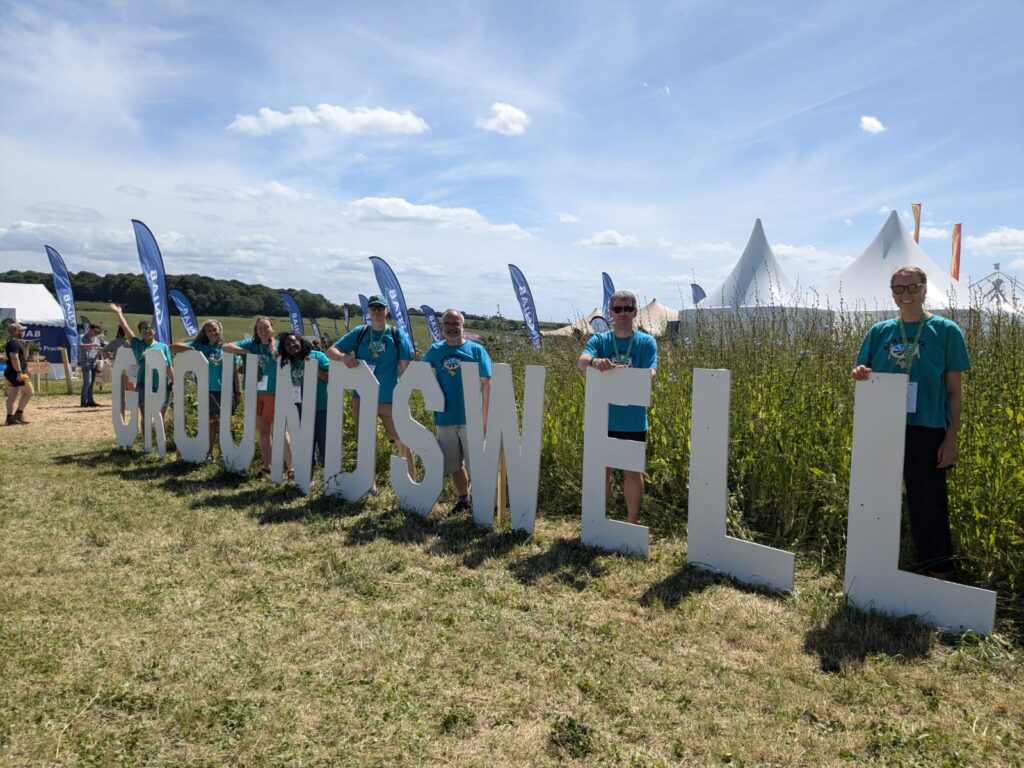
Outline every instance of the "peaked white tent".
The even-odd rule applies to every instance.
[[[826,299],[832,307],[860,311],[884,311],[890,313],[894,310],[889,279],[898,267],[915,266],[923,269],[929,279],[925,307],[932,310],[940,310],[955,306],[963,308],[969,305],[967,290],[951,277],[947,270],[937,264],[913,239],[894,210],[890,214],[876,237],[860,256],[841,273],[825,292]]]
[[[701,304],[701,308],[794,306],[796,289],[793,284],[783,272],[767,240],[761,220],[757,219],[742,255],[722,285],[711,291]]]
[[[669,307],[660,302],[656,297],[645,306],[638,310],[636,322],[637,326],[653,336],[660,336],[664,334],[670,323],[678,321],[681,311]]]
[[[590,321],[596,317],[602,316],[600,308],[595,308],[587,315],[565,326],[552,330],[548,330],[542,331],[542,336],[571,336],[577,332],[586,336],[592,335],[593,331]]]
[[[8,319],[27,325],[57,326],[64,327],[63,313],[59,304],[46,287],[42,284],[0,283],[0,321]]]
[[[1015,278],[1001,271],[1000,264],[996,263],[994,267],[994,272],[970,285],[971,295],[980,301],[982,308],[994,312],[1002,312],[1015,315],[1021,314],[1024,307],[1024,285]]]

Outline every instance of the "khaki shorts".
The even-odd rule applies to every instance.
[[[464,468],[468,469],[468,433],[465,425],[438,425],[436,437],[444,458],[444,474],[450,475]]]
[[[397,432],[393,418],[393,407],[392,403],[378,403],[378,407],[377,412],[386,434],[390,442],[395,443],[399,442]],[[353,395],[352,402],[354,429],[355,434],[358,434],[359,424],[359,413],[360,397]]]

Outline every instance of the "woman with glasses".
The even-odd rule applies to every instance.
[[[947,470],[956,461],[958,434],[961,425],[962,373],[971,367],[962,331],[953,321],[931,313],[924,308],[927,289],[927,275],[918,267],[901,267],[892,274],[890,285],[899,316],[876,324],[867,332],[852,372],[854,380],[866,380],[872,372],[905,374],[909,377],[903,473],[912,536],[921,572],[933,577],[949,579],[956,577],[948,509]]]
[[[170,348],[173,353],[178,353],[193,349],[201,352],[208,362],[208,374],[209,424],[211,444],[211,457],[213,448],[218,445],[220,418],[223,406],[222,391],[223,332],[221,323],[213,318],[204,322],[194,340],[185,343],[177,342],[171,344]],[[234,398],[232,403],[228,404],[230,409],[228,419],[237,405],[240,386],[240,378],[237,368],[233,371],[234,385]]]
[[[638,303],[635,294],[628,291],[617,291],[609,298],[612,330],[592,335],[577,362],[581,371],[590,366],[602,372],[623,368],[646,368],[654,377],[657,366],[657,343],[653,336],[634,329]],[[613,438],[646,442],[648,429],[647,409],[641,406],[624,406],[610,405],[609,409],[608,436]],[[636,524],[644,493],[643,472],[624,470],[624,494],[627,511],[627,522]],[[613,470],[609,467],[606,472],[606,504],[612,493]]]
[[[141,422],[145,416],[145,353],[150,350],[156,350],[162,354],[166,362],[167,385],[164,402],[161,406],[161,417],[165,416],[173,379],[172,360],[170,350],[166,344],[155,341],[155,330],[150,320],[140,320],[137,326],[139,337],[131,329],[125,318],[121,307],[112,302],[109,307],[117,316],[119,325],[135,356],[135,388],[138,392],[138,400]],[[155,390],[157,384],[157,371],[152,371],[152,386]]]
[[[276,371],[278,354],[272,322],[267,316],[258,316],[256,320],[251,338],[223,344],[222,351],[238,355],[255,354],[259,357],[258,370],[256,416],[256,425],[259,436],[262,465],[261,473],[265,476],[269,476],[271,463],[272,435],[275,407],[277,380]],[[285,448],[285,465],[291,475],[291,460],[289,440],[286,433],[284,442]]]

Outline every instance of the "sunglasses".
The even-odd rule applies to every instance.
[[[628,306],[615,306],[611,307],[611,312],[615,314],[619,314],[623,312],[630,313],[634,312],[637,307],[630,305]]]
[[[139,327],[139,332],[144,333],[149,333],[153,332],[154,329],[150,327]]]
[[[905,293],[915,294],[918,293],[924,284],[922,283],[913,283],[915,284],[903,285],[891,285],[892,294],[901,295]]]

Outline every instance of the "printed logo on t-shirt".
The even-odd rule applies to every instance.
[[[450,356],[443,359],[442,364],[445,371],[448,375],[453,377],[458,375],[461,362],[459,358],[454,356]]]
[[[629,354],[621,353],[616,355],[611,359],[614,364],[623,366],[627,367],[631,367],[631,358]]]
[[[907,367],[908,360],[916,359],[920,358],[922,349],[926,348],[925,342],[921,341],[916,346],[912,341],[904,345],[901,341],[895,340],[887,345],[889,359],[893,360],[904,371]]]

